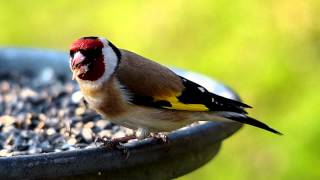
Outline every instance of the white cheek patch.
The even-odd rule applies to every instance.
[[[118,64],[118,59],[115,53],[111,47],[109,46],[102,48],[103,57],[104,55],[105,72],[103,76],[106,76],[104,77],[109,78],[114,72]]]

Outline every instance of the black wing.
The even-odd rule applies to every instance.
[[[228,111],[240,113],[244,114],[248,113],[243,108],[251,108],[250,106],[241,102],[229,99],[215,94],[210,92],[203,87],[189,80],[179,76],[183,83],[184,87],[183,91],[171,96],[159,97],[153,97],[136,94],[128,89],[131,95],[131,103],[138,105],[160,108],[176,110],[197,111]]]

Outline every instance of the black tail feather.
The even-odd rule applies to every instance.
[[[251,125],[268,131],[279,135],[283,135],[282,133],[270,127],[264,123],[261,122],[255,119],[250,117],[243,114],[236,113],[230,112],[222,112],[217,114],[220,116],[234,121],[236,121],[242,123]]]

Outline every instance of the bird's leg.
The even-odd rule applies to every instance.
[[[151,135],[150,136],[155,139],[164,143],[168,143],[169,141],[169,139],[166,133],[151,133]]]

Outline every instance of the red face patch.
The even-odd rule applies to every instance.
[[[73,42],[70,48],[70,52],[71,51],[75,52],[80,50],[95,49],[102,49],[104,45],[103,44],[100,40],[101,39],[95,38],[96,39],[92,38],[81,38]]]
[[[70,48],[70,54],[71,58],[72,70],[76,72],[78,77],[83,80],[87,80],[94,81],[98,79],[104,74],[105,68],[104,59],[103,55],[102,50],[104,46],[102,42],[98,38],[94,37],[85,37],[77,40],[73,42]],[[83,56],[81,60],[77,59],[74,59],[74,55],[76,52],[80,52]]]

